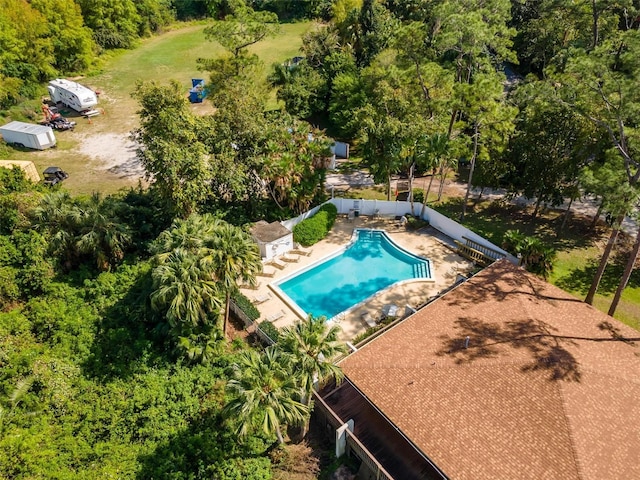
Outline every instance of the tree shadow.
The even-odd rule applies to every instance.
[[[509,297],[524,295],[532,297],[538,300],[560,302],[583,303],[580,299],[566,295],[553,295],[554,290],[550,290],[547,284],[541,280],[535,281],[536,277],[520,274],[516,271],[512,274],[497,268],[482,271],[483,281],[474,283],[474,288],[465,290],[465,295],[445,296],[441,298],[443,302],[464,307],[472,307],[485,302],[489,299],[498,302],[504,301]],[[512,265],[513,269],[519,268]]]
[[[575,345],[575,341],[557,336],[552,333],[555,329],[543,322],[536,322],[528,319],[508,322],[503,325],[483,321],[471,318],[461,318],[454,323],[459,334],[454,337],[446,335],[441,336],[443,345],[436,355],[453,357],[457,364],[469,363],[482,358],[494,358],[507,353],[504,349],[527,350],[532,359],[521,367],[523,372],[543,370],[549,374],[549,380],[563,380],[580,382],[581,374],[577,360],[565,347]]]
[[[501,245],[506,230],[518,230],[527,236],[535,236],[543,242],[556,250],[570,249],[591,246],[597,240],[607,233],[604,228],[590,229],[591,219],[580,214],[572,214],[563,231],[558,235],[559,228],[563,221],[564,211],[550,208],[542,209],[535,221],[531,222],[532,207],[515,204],[500,200],[483,200],[469,210],[464,219],[463,224],[496,245]],[[462,210],[462,198],[451,198],[445,202],[431,207],[457,221]]]
[[[592,262],[584,267],[571,269],[567,274],[557,279],[555,283],[557,286],[565,290],[577,292],[586,295],[590,287],[598,267],[597,262]],[[610,264],[606,267],[598,288],[599,293],[604,294],[612,294],[617,289],[624,270],[624,265],[617,264]],[[633,288],[640,287],[640,270],[636,269],[632,273],[627,286]]]
[[[615,326],[607,322],[603,322],[598,326],[602,330],[609,333],[610,337],[586,337],[558,335],[555,328],[545,322],[528,319],[510,321],[503,324],[487,322],[469,317],[456,320],[455,324],[456,336],[444,335],[439,337],[443,343],[436,355],[452,357],[456,364],[467,364],[480,359],[488,359],[509,354],[509,350],[524,350],[529,354],[530,360],[524,362],[521,368],[522,372],[532,372],[539,371],[546,372],[550,381],[561,381],[581,382],[580,364],[570,350],[581,342],[622,342],[633,345],[640,339],[623,337]]]
[[[149,269],[140,274],[122,297],[104,310],[88,355],[82,366],[83,372],[87,377],[99,379],[106,382],[113,378],[128,378],[137,372],[151,365],[165,365],[169,360],[164,338],[151,322],[153,315],[148,301],[152,288],[151,270]]]

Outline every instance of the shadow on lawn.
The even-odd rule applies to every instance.
[[[501,200],[494,201],[482,201],[476,205],[472,206],[471,201],[462,224],[500,247],[506,230],[518,230],[528,236],[535,236],[555,250],[561,250],[586,247],[591,245],[607,232],[599,225],[595,230],[591,229],[591,219],[582,215],[572,214],[567,222],[563,231],[558,233],[563,221],[564,211],[552,209],[542,209],[535,221],[532,223],[531,215],[533,210],[531,206],[524,206],[512,204]],[[454,220],[458,221],[462,208],[462,198],[451,198],[438,205],[429,205],[436,210]]]
[[[555,284],[564,290],[576,292],[586,295],[590,287],[598,267],[598,262],[592,262],[586,266],[581,268],[575,268],[562,277],[558,278]],[[606,268],[598,288],[598,292],[605,295],[614,293],[618,286],[624,270],[624,265],[618,264],[611,264]],[[627,286],[633,288],[640,287],[640,270],[635,269],[632,273]]]

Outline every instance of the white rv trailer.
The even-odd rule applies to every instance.
[[[63,79],[56,79],[49,82],[48,89],[52,101],[56,103],[62,103],[63,106],[67,106],[79,112],[82,112],[90,109],[98,103],[97,96],[95,92],[88,88],[75,82]]]
[[[23,122],[13,121],[0,127],[0,133],[5,141],[9,144],[21,147],[26,147],[41,150],[52,147],[56,145],[56,139],[51,127]]]

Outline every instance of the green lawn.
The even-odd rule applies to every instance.
[[[531,221],[531,210],[482,202],[475,209],[468,212],[462,224],[499,246],[506,231],[510,229],[518,229],[528,235],[535,235],[554,248],[558,256],[548,281],[579,298],[585,298],[598,264],[603,247],[610,232],[607,228],[600,226],[593,232],[589,230],[590,218],[572,217],[562,234],[558,236],[557,231],[562,222],[562,212],[551,210],[543,212],[534,225]],[[635,270],[624,292],[614,317],[640,331],[640,270]],[[624,252],[611,258],[594,300],[594,306],[603,312],[607,312],[628,258]],[[459,219],[462,201],[458,198],[452,198],[438,205],[430,205],[435,209],[453,219]]]
[[[101,92],[99,106],[105,113],[89,120],[76,116],[71,112],[67,115],[78,123],[74,131],[56,132],[58,143],[57,148],[44,151],[15,150],[8,148],[6,153],[0,152],[0,158],[33,161],[40,172],[49,166],[55,165],[70,173],[70,177],[63,185],[74,194],[88,194],[93,192],[112,193],[122,188],[137,185],[139,177],[106,168],[105,164],[119,161],[124,154],[130,157],[132,153],[117,147],[111,140],[114,134],[120,140],[138,126],[137,103],[131,96],[137,81],[154,80],[165,84],[174,78],[183,86],[186,97],[193,77],[208,80],[208,74],[197,70],[196,59],[203,57],[215,57],[224,53],[218,44],[205,40],[203,31],[206,27],[205,23],[185,25],[144,41],[134,50],[120,52],[107,59],[99,72],[78,81]],[[283,61],[299,54],[303,35],[315,25],[311,22],[282,24],[280,33],[276,37],[263,40],[250,48],[260,57],[264,65],[259,78],[265,81],[272,64]],[[0,120],[39,121],[41,117],[38,99],[20,105],[12,109],[9,116]],[[211,104],[206,101],[192,106],[194,113],[203,114],[214,112]],[[271,92],[267,102],[270,109],[276,106],[275,92]],[[91,157],[81,145],[101,154],[102,158]]]

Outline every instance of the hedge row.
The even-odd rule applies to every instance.
[[[252,321],[256,321],[260,316],[260,312],[252,302],[245,295],[238,291],[231,296],[234,302]]]
[[[294,241],[306,247],[313,245],[324,238],[332,228],[335,222],[337,215],[337,209],[335,205],[328,203],[321,206],[317,213],[311,217],[304,220],[296,225],[293,230]]]

